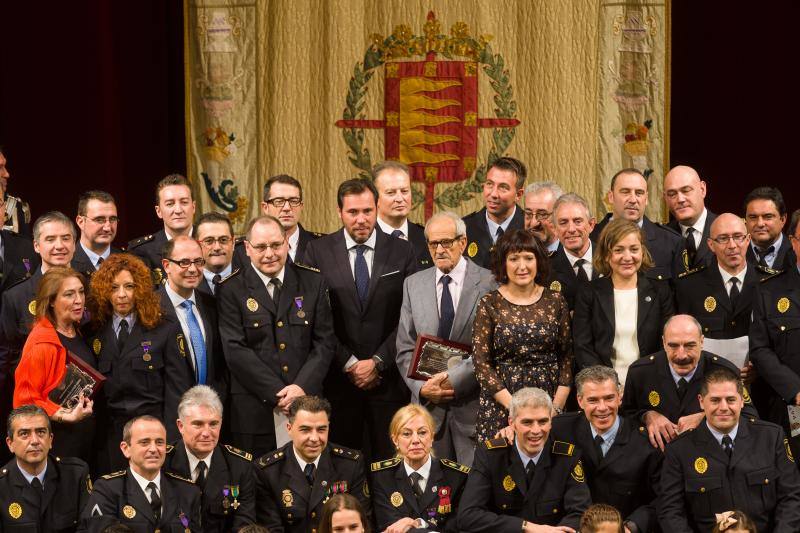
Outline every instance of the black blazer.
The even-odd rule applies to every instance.
[[[612,366],[615,325],[614,290],[610,276],[591,280],[588,290],[578,291],[573,320],[573,334],[575,357],[580,368],[596,365]],[[640,358],[660,350],[662,331],[665,323],[675,312],[673,295],[667,281],[650,280],[640,272],[638,276],[637,289],[638,296],[637,335]]]
[[[71,264],[72,268],[89,277],[97,270],[79,242],[75,243],[75,250]],[[122,250],[115,248],[112,245],[110,253],[113,254],[122,253]]]
[[[0,295],[8,288],[39,269],[40,263],[40,257],[35,252],[31,241],[12,232],[7,230],[1,230],[0,237],[3,247],[3,254],[2,277],[0,277]]]
[[[468,244],[464,252],[465,256],[470,258],[475,264],[491,270],[491,253],[494,247],[494,243],[492,237],[489,233],[488,225],[486,221],[486,209],[485,207],[462,218],[466,226]],[[506,231],[524,228],[524,210],[518,205]]]
[[[559,244],[558,249],[550,255],[550,275],[547,282],[551,290],[561,292],[567,302],[569,309],[573,310],[575,306],[576,295],[583,285],[588,285],[584,282],[581,282],[577,277],[573,268],[568,259],[564,250],[563,245]],[[599,277],[596,271],[593,268],[592,279],[596,279]]]
[[[689,265],[685,244],[685,238],[683,238],[683,242],[680,246],[680,256],[684,270],[688,270],[703,265],[712,264],[715,259],[707,244],[707,240],[710,234],[710,228],[712,224],[717,217],[717,215],[707,210],[707,215],[699,245],[697,247],[697,251],[694,262]],[[676,219],[672,219],[666,226],[674,231],[683,237],[680,225]]]
[[[797,263],[797,259],[789,239],[787,235],[784,234],[780,247],[774,260],[771,269],[777,271],[790,269],[795,267]],[[758,260],[753,250],[752,242],[747,249],[746,258],[749,265],[758,265]]]

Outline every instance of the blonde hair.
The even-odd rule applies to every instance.
[[[416,417],[421,417],[429,428],[432,434],[435,433],[435,423],[433,417],[427,409],[421,405],[412,403],[400,408],[394,415],[390,423],[389,432],[390,438],[393,440],[398,437],[403,427],[411,420]]]
[[[593,267],[595,271],[604,276],[611,276],[611,268],[609,262],[613,248],[622,240],[630,234],[633,233],[638,236],[642,249],[642,259],[639,271],[644,271],[654,266],[654,262],[650,253],[646,245],[646,237],[642,229],[634,222],[624,219],[615,219],[610,221],[602,231],[596,244],[596,250],[593,256]]]

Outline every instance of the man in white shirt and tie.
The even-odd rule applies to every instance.
[[[201,246],[204,260],[203,276],[197,288],[198,290],[215,296],[218,284],[233,272],[234,246],[233,228],[227,216],[214,212],[210,212],[202,215],[198,220],[196,227],[197,239]]]
[[[664,199],[673,218],[667,226],[679,233],[684,239],[681,255],[683,269],[688,270],[714,260],[707,243],[711,225],[717,216],[706,209],[704,200],[706,196],[706,184],[700,177],[696,170],[688,166],[680,165],[671,169],[664,177],[663,190]]]
[[[95,272],[111,253],[121,253],[120,249],[112,248],[112,244],[116,236],[119,220],[114,199],[109,193],[97,190],[91,190],[81,194],[78,205],[78,213],[76,217],[76,223],[80,230],[80,238],[71,263],[71,267],[86,275],[90,275]]]
[[[595,221],[587,201],[576,193],[568,193],[560,196],[553,206],[552,211],[553,226],[559,245],[557,250],[551,254],[551,273],[548,282],[551,290],[560,291],[567,301],[570,310],[574,308],[575,296],[580,285],[588,282],[596,277],[592,266],[593,246],[590,235],[595,225]]]

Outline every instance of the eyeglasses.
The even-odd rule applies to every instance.
[[[188,269],[191,265],[195,265],[195,267],[199,268],[204,266],[206,262],[204,258],[197,258],[193,260],[189,259],[184,259],[176,260],[169,258],[164,258],[170,262],[176,264],[182,269]]]
[[[285,244],[285,240],[283,241],[270,243],[254,244],[250,241],[246,241],[250,244],[250,247],[257,251],[259,254],[263,254],[268,250],[266,249],[271,249],[274,254]]]
[[[302,199],[298,197],[285,198],[279,197],[267,200],[266,202],[276,208],[281,208],[288,202],[291,207],[299,207],[302,203]]]
[[[89,219],[93,222],[98,225],[105,225],[106,223],[117,224],[120,218],[116,216],[112,216],[110,217],[97,217]]]
[[[719,236],[715,238],[711,238],[711,240],[721,245],[726,245],[732,240],[737,244],[741,244],[745,242],[745,241],[749,234],[737,234],[729,235],[725,234]]]
[[[229,236],[223,236],[217,238],[213,237],[209,237],[205,238],[200,241],[203,245],[210,247],[217,243],[223,246],[227,245],[232,242],[233,238]]]
[[[548,212],[543,210],[538,210],[535,212],[529,211],[531,210],[526,210],[524,214],[526,218],[535,217],[537,221],[541,222],[547,220],[552,216],[552,212]]]
[[[453,239],[444,239],[437,241],[428,241],[427,244],[430,249],[435,250],[441,245],[443,249],[448,249],[452,248],[453,244],[457,241],[461,240],[464,236],[458,236]]]

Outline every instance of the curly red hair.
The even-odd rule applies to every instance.
[[[89,305],[93,323],[99,328],[107,323],[113,314],[113,306],[111,302],[112,286],[113,280],[120,271],[128,271],[132,276],[135,284],[134,295],[134,307],[137,319],[145,329],[152,329],[160,323],[162,316],[159,297],[153,289],[153,283],[150,270],[139,258],[131,254],[111,254],[102,264],[98,271],[91,277]]]

